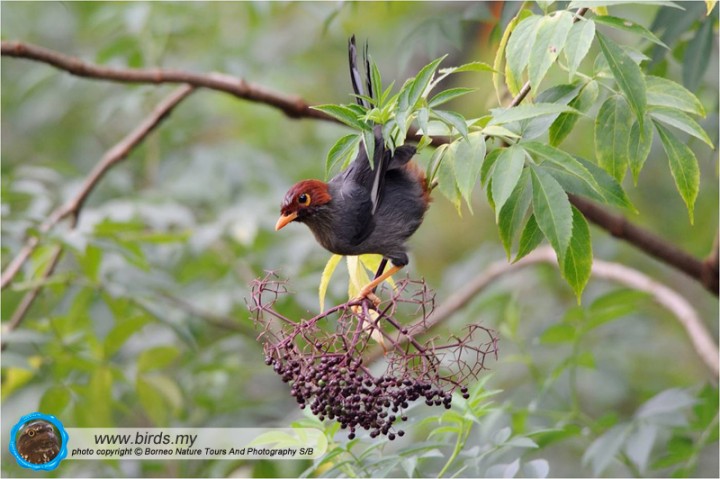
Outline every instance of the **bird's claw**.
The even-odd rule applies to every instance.
[[[355,298],[354,298],[353,302],[360,302],[366,299],[370,300],[373,304],[376,309],[381,302],[380,298],[375,294],[371,291],[367,291],[361,290],[360,294]]]

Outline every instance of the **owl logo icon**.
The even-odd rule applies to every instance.
[[[22,417],[11,430],[10,451],[20,466],[36,470],[54,470],[67,455],[67,449],[68,435],[60,421],[54,416],[35,412]]]

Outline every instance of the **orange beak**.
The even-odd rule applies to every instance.
[[[293,221],[297,218],[297,212],[294,212],[287,215],[281,215],[277,222],[275,226],[275,230],[278,231],[289,223]]]

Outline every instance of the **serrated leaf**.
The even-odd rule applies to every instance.
[[[602,198],[601,188],[591,173],[578,161],[566,152],[539,142],[528,142],[520,144],[531,156],[544,164],[547,162],[559,167],[595,192]]]
[[[640,36],[645,39],[662,47],[668,49],[668,46],[663,43],[658,37],[645,27],[629,20],[607,15],[601,15],[593,17],[593,21],[613,28],[633,33]]]
[[[506,52],[507,45],[511,35],[519,23],[526,18],[533,14],[529,9],[521,9],[508,24],[504,31],[494,58],[492,80],[498,102],[500,104],[502,95],[501,90],[502,81],[501,78],[501,68]],[[516,95],[519,88],[515,79],[509,69],[506,61],[505,70],[506,83],[512,95]]]
[[[541,243],[544,236],[538,225],[533,213],[529,218],[524,227],[519,240],[518,251],[513,261],[513,262],[517,262],[531,252]]]
[[[495,149],[486,155],[486,157],[481,168],[480,176],[481,184],[486,185],[491,178],[494,167],[498,157],[502,153],[503,149]]]
[[[448,55],[444,55],[422,68],[413,81],[408,94],[408,104],[410,109],[413,109],[425,92],[425,90],[431,81],[436,70],[439,65]]]
[[[574,291],[579,303],[581,298],[582,293],[591,275],[592,261],[592,245],[590,235],[589,227],[583,215],[574,207],[572,207],[573,219],[571,239],[566,253],[560,263],[560,268],[563,276]]]
[[[332,146],[327,155],[325,168],[326,177],[328,177],[332,171],[339,166],[341,167],[357,155],[358,148],[360,139],[360,135],[355,134],[351,134],[342,137]]]
[[[455,172],[457,179],[457,186],[469,207],[471,207],[471,193],[478,181],[486,151],[485,137],[480,133],[474,133],[467,136],[467,140],[463,139],[455,142],[454,154],[455,156]]]
[[[573,81],[572,80],[578,67],[589,51],[595,36],[595,24],[590,20],[580,20],[573,24],[568,34],[564,52],[567,61],[567,65],[569,73],[569,81]]]
[[[639,122],[635,121],[632,126],[630,132],[628,156],[630,169],[633,177],[634,184],[637,185],[639,174],[650,152],[653,139],[653,133],[652,122],[646,118],[644,122],[644,131],[641,131]]]
[[[703,106],[694,94],[679,84],[665,78],[654,76],[646,76],[647,94],[647,101],[649,105],[658,106],[663,106],[678,109],[704,117],[706,114]]]
[[[601,107],[595,122],[595,149],[598,160],[598,164],[611,174],[618,182],[622,182],[628,166],[628,154],[631,123],[631,117],[627,107],[627,103],[623,97],[617,95],[608,98]]]
[[[694,221],[694,205],[698,194],[699,188],[700,176],[698,163],[694,153],[687,145],[681,142],[664,127],[655,121],[655,126],[660,136],[665,151],[668,157],[672,176],[675,180],[676,186],[687,207],[691,225]]]
[[[468,132],[467,124],[464,117],[456,112],[439,110],[435,110],[431,110],[431,114],[442,121],[451,126],[460,133],[463,137],[467,138]]]
[[[512,251],[512,245],[515,238],[526,217],[527,211],[531,201],[532,191],[530,184],[529,172],[525,169],[522,173],[519,181],[501,209],[498,218],[498,230],[508,259],[510,259]],[[540,236],[542,240],[542,234]]]
[[[634,213],[637,213],[637,210],[631,202],[621,185],[610,175],[606,171],[595,164],[580,157],[573,157],[580,162],[593,176],[600,187],[600,190],[607,203],[613,205],[630,210]]]
[[[640,68],[621,47],[611,40],[598,32],[596,36],[598,39],[602,52],[617,83],[624,94],[638,121],[642,124],[647,104],[645,80]]]
[[[573,25],[572,14],[566,11],[558,11],[551,15],[543,17],[538,28],[535,40],[531,48],[531,52],[528,64],[528,72],[530,84],[534,90],[537,90],[540,84],[550,67],[556,60],[563,49],[569,33]],[[525,48],[530,48],[529,45]]]
[[[557,146],[569,135],[580,116],[574,113],[561,113],[551,125],[549,129],[549,141],[552,146]],[[594,105],[597,99],[599,91],[598,81],[592,80],[586,83],[576,98],[575,98],[567,105],[583,113]]]
[[[319,298],[320,312],[322,313],[324,310],[324,304],[326,295],[330,280],[337,266],[342,258],[342,255],[333,254],[329,259],[325,266],[321,276],[319,287]]]
[[[652,107],[649,112],[653,118],[673,127],[677,128],[690,135],[701,140],[711,148],[715,147],[705,131],[695,120],[685,113],[676,109],[664,107]]]
[[[457,181],[455,171],[455,156],[452,148],[447,148],[438,167],[437,177],[439,190],[456,208],[460,216],[461,214],[461,194],[457,185]]]
[[[518,184],[525,164],[525,153],[524,149],[516,145],[514,145],[505,149],[497,159],[492,178],[492,194],[495,205],[496,217],[496,222],[499,222],[500,213],[505,203]]]
[[[326,104],[328,105],[322,105],[312,106],[311,108],[327,114],[332,117],[349,126],[356,129],[363,130],[369,128],[358,118],[358,114],[352,109],[346,106],[340,105]]]
[[[578,115],[578,111],[566,105],[560,105],[552,103],[536,103],[516,106],[511,108],[498,108],[490,110],[493,116],[488,125],[498,125],[516,121],[519,121],[546,115],[560,114],[566,112],[572,112]]]
[[[436,95],[429,101],[428,105],[431,107],[436,107],[442,104],[450,101],[465,95],[476,90],[475,88],[469,88],[460,87],[456,88],[452,88],[441,92]]]
[[[569,245],[572,234],[572,210],[566,194],[558,182],[548,173],[535,166],[531,171],[533,190],[533,209],[535,218],[539,227],[558,255],[558,259],[562,261]]]
[[[545,17],[534,15],[523,20],[516,26],[509,39],[506,51],[506,65],[516,83],[515,85],[507,84],[510,91],[517,91],[523,78],[522,74],[526,67],[530,58],[531,53],[541,21]]]

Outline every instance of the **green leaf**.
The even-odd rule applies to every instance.
[[[457,179],[457,187],[470,208],[471,206],[471,194],[475,186],[478,181],[486,151],[485,137],[480,133],[474,133],[467,136],[467,140],[461,139],[455,143],[454,151],[455,159],[455,172]]]
[[[69,388],[61,385],[59,386],[52,386],[45,391],[40,399],[38,410],[43,413],[61,417],[65,411],[71,400],[71,394]]]
[[[373,95],[378,101],[378,106],[380,107],[384,106],[380,102],[382,99],[383,88],[381,75],[376,63],[370,57],[369,59],[371,66],[371,83],[374,94]]]
[[[579,182],[583,183],[590,189],[594,191],[602,198],[601,188],[591,173],[578,161],[566,152],[538,142],[528,142],[520,144],[532,157],[544,163],[550,163],[559,167],[569,174],[576,178]]]
[[[595,25],[593,21],[589,20],[580,20],[573,24],[568,34],[564,52],[567,61],[567,65],[569,73],[569,81],[573,81],[572,80],[578,67],[589,51],[595,36]]]
[[[630,425],[622,424],[613,427],[595,440],[586,450],[583,456],[582,461],[584,465],[590,464],[592,467],[593,476],[600,476],[602,473],[617,455],[620,451],[630,430]]]
[[[456,208],[459,214],[461,214],[461,194],[457,184],[457,177],[455,173],[455,157],[453,148],[447,148],[444,153],[438,167],[437,177],[439,190]]]
[[[572,231],[572,236],[567,251],[560,264],[560,268],[563,276],[573,289],[577,297],[579,304],[582,293],[590,277],[593,257],[589,227],[583,215],[573,206]]]
[[[529,81],[533,89],[537,90],[540,84],[550,67],[556,60],[563,49],[567,38],[573,24],[572,13],[565,11],[558,11],[551,15],[543,17],[540,23],[535,40],[531,47],[527,44],[525,48],[531,48],[531,52],[528,64]]]
[[[533,44],[524,46],[531,50],[530,57],[528,61],[528,76],[530,79],[530,84],[534,90],[538,90],[540,83],[565,46],[565,42],[572,27],[573,23],[571,13],[566,11],[558,11],[553,14],[542,18]]]
[[[522,173],[520,179],[500,210],[498,222],[498,229],[508,260],[511,256],[513,242],[517,234],[525,219],[532,195],[532,189],[530,185],[529,171],[526,168]],[[542,239],[542,233],[540,233],[540,239]]]
[[[494,150],[487,154],[485,159],[481,168],[480,176],[481,184],[486,185],[491,178],[492,174],[494,170],[495,163],[499,156],[504,150],[501,148],[499,148]]]
[[[628,153],[631,123],[632,119],[628,110],[626,101],[623,97],[616,95],[607,99],[600,108],[595,123],[595,148],[599,165],[611,174],[618,182],[622,182],[628,166]]]
[[[665,78],[654,76],[646,76],[647,92],[647,101],[649,105],[658,106],[663,106],[678,109],[704,117],[706,114],[703,106],[696,96],[679,84]]]
[[[138,375],[136,379],[136,388],[137,396],[147,415],[156,426],[167,426],[169,419],[169,410],[167,402],[163,395],[156,389],[150,380],[145,379],[142,375]]]
[[[533,198],[532,202],[535,218],[541,230],[557,254],[560,261],[563,260],[572,235],[572,209],[566,194],[558,182],[548,173],[535,166],[531,171],[531,175],[533,187]]]
[[[677,128],[684,132],[701,140],[711,148],[714,148],[713,143],[705,131],[695,120],[685,113],[675,109],[664,107],[654,107],[650,109],[650,114],[653,118],[673,127]]]
[[[506,51],[506,65],[517,85],[507,85],[511,91],[519,89],[519,86],[522,82],[522,74],[528,63],[541,21],[545,17],[533,15],[523,20],[516,26],[509,39]]]
[[[339,166],[341,170],[347,162],[348,164],[357,154],[360,139],[360,135],[356,134],[351,134],[342,137],[332,146],[327,155],[325,169],[326,177]]]
[[[311,108],[322,112],[353,128],[364,130],[368,128],[358,117],[357,113],[349,107],[341,105],[325,104],[327,105],[322,105],[312,106]]]
[[[600,187],[600,190],[607,203],[613,205],[624,208],[636,213],[637,211],[620,184],[602,168],[591,162],[582,158],[575,156],[575,159],[579,161],[593,176]]]
[[[574,113],[561,113],[551,125],[549,129],[549,141],[552,146],[557,146],[569,135],[580,116]],[[584,85],[578,96],[571,101],[568,106],[575,109],[580,112],[585,113],[590,107],[594,105],[597,99],[599,91],[598,81],[592,80]]]
[[[576,329],[571,325],[564,323],[556,324],[549,327],[540,335],[539,340],[541,344],[556,344],[566,342],[571,342],[575,339],[576,333]]]
[[[675,137],[663,126],[656,122],[654,123],[659,134],[664,148],[669,160],[670,169],[678,190],[687,207],[691,225],[694,220],[694,205],[698,194],[700,178],[699,168],[697,160],[692,150],[685,144],[680,141]]]
[[[321,276],[319,287],[319,298],[320,312],[324,312],[324,305],[326,294],[329,284],[331,278],[337,266],[342,258],[342,255],[333,254],[329,259],[325,266]]]
[[[638,121],[642,124],[645,113],[647,101],[646,96],[646,87],[644,77],[639,67],[621,47],[611,40],[598,32],[597,37],[603,54],[606,59],[616,81],[618,85],[623,92]]]
[[[578,111],[566,105],[562,105],[551,103],[538,103],[534,104],[525,104],[510,108],[497,108],[491,110],[493,117],[488,125],[498,125],[516,121],[524,120],[541,116],[546,115],[560,114],[566,112],[580,113]]]
[[[423,95],[433,76],[438,66],[448,55],[444,55],[422,68],[413,81],[408,93],[408,104],[410,109],[414,109],[417,103]]]
[[[498,158],[492,176],[492,194],[495,205],[496,217],[496,222],[499,222],[500,213],[505,203],[513,191],[514,191],[523,171],[525,163],[525,151],[517,145],[514,145],[505,149]]]
[[[500,104],[502,95],[501,90],[501,69],[503,60],[505,57],[508,42],[517,25],[526,18],[533,14],[529,9],[522,9],[517,14],[508,24],[504,32],[494,58],[492,80],[498,101]],[[505,70],[506,83],[512,95],[516,95],[520,87],[510,71],[506,61]]]
[[[452,88],[441,92],[436,95],[429,101],[428,105],[431,107],[436,107],[442,104],[455,99],[464,95],[477,90],[474,88],[469,88],[459,87],[457,88]]]
[[[146,314],[138,314],[131,317],[119,317],[115,314],[115,325],[106,336],[103,342],[104,348],[104,357],[109,359],[124,345],[126,340],[134,334],[142,329],[151,320]]]
[[[532,214],[527,221],[523,230],[519,241],[517,254],[513,261],[516,262],[531,252],[541,243],[544,236],[538,225],[534,214]]]
[[[569,3],[568,9],[593,8],[621,5],[624,4],[638,4],[637,0],[576,0]],[[660,5],[680,9],[684,9],[674,2],[662,0],[642,0],[642,4],[647,5]]]
[[[688,43],[683,59],[682,71],[683,75],[683,83],[685,87],[692,91],[696,91],[709,64],[708,60],[712,55],[712,51],[714,42],[713,26],[717,21],[717,15],[709,15],[704,20],[692,39]]]
[[[180,352],[176,347],[170,346],[159,346],[147,349],[140,354],[137,361],[137,366],[138,372],[145,372],[157,369],[161,369],[168,366],[179,356]]]
[[[629,20],[607,15],[594,16],[592,21],[617,29],[633,33],[638,35],[664,48],[668,49],[668,46],[663,43],[658,37],[645,27]]]
[[[456,112],[437,110],[432,109],[431,112],[432,115],[437,118],[454,128],[465,138],[467,139],[468,133],[467,125],[464,117]]]
[[[651,121],[646,118],[642,132],[639,122],[634,121],[630,131],[628,156],[630,169],[633,177],[634,184],[637,185],[639,174],[650,152],[653,139],[653,130]]]
[[[453,74],[463,72],[494,72],[496,71],[493,67],[488,64],[484,62],[478,61],[474,61],[455,67],[441,70],[441,72],[448,72]]]

